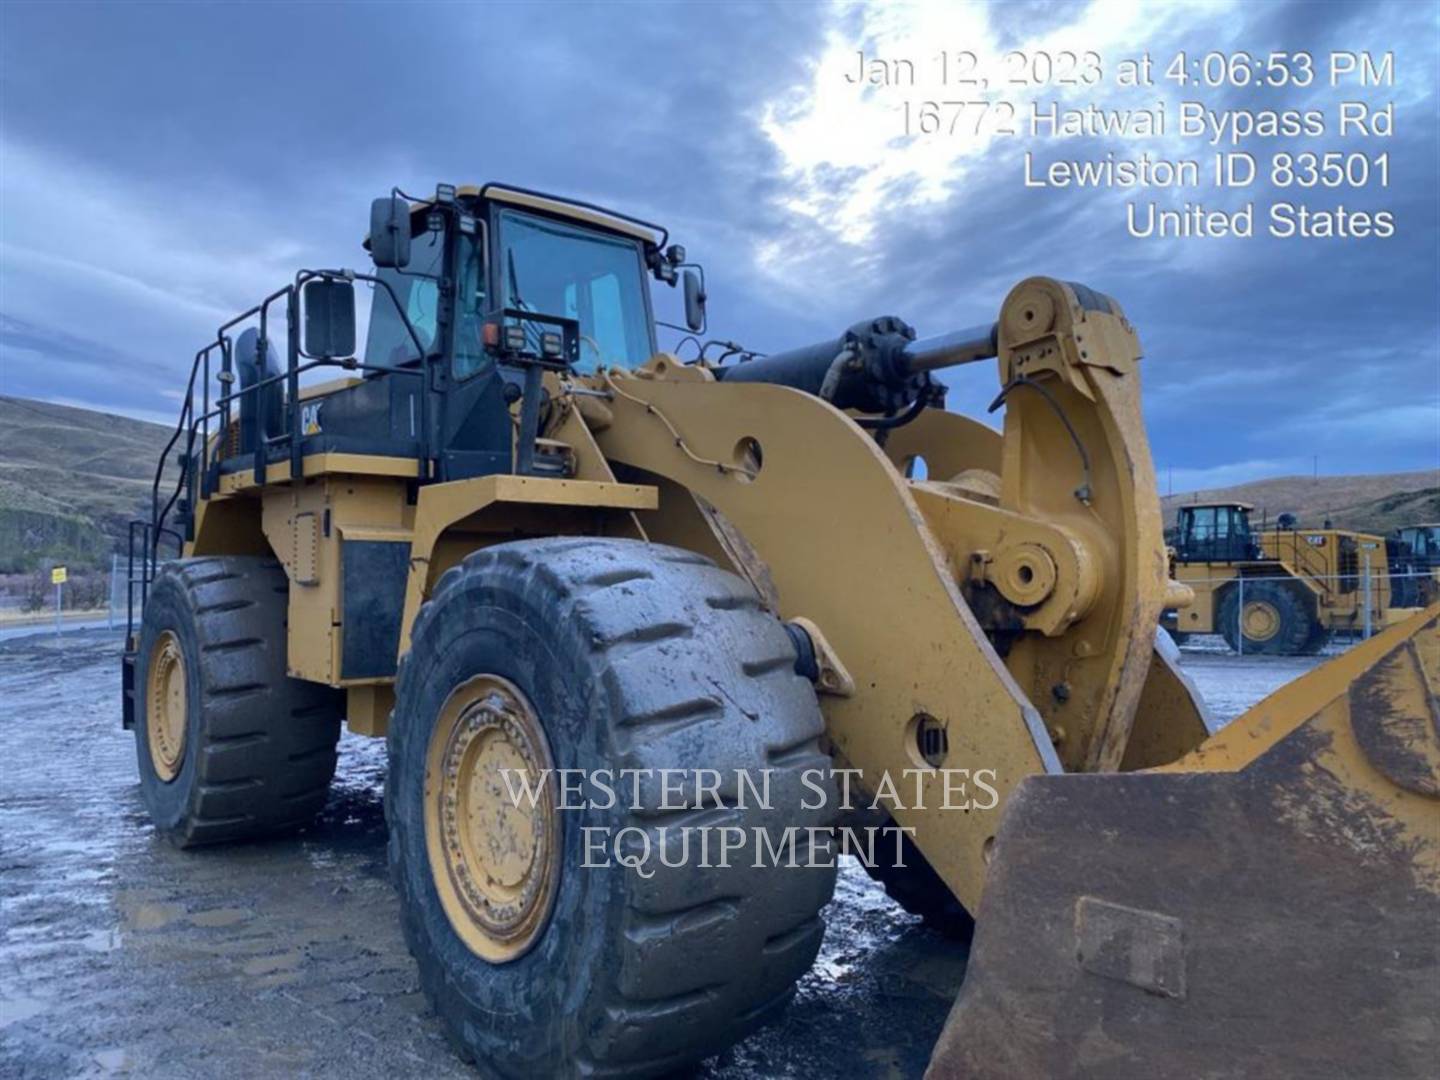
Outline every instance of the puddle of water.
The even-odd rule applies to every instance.
[[[201,927],[227,927],[246,921],[253,917],[253,912],[237,908],[222,908],[191,913],[188,917],[188,921],[193,925]]]
[[[93,952],[110,952],[120,947],[122,943],[122,934],[117,926],[116,928],[93,931],[80,939],[81,946]]]
[[[127,921],[132,929],[141,931],[159,929],[187,914],[184,905],[176,903],[144,903],[127,913]]]
[[[303,959],[303,953],[296,951],[287,953],[270,955],[257,957],[245,963],[242,970],[247,974],[254,976],[267,975],[292,970],[299,966]]]
[[[96,1052],[93,1057],[100,1075],[113,1075],[131,1070],[133,1063],[128,1051],[122,1048],[118,1048]]]
[[[49,1007],[49,1003],[36,998],[0,996],[0,1030],[14,1023],[22,1022],[46,1011]]]

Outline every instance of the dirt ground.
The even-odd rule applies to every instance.
[[[346,735],[331,800],[319,824],[298,839],[182,854],[156,838],[139,801],[132,736],[119,728],[119,638],[102,630],[18,638],[0,643],[0,727],[7,761],[0,768],[0,1075],[11,1077],[142,1075],[474,1076],[455,1059],[420,993],[416,971],[401,939],[397,902],[386,877],[382,801],[383,743]],[[820,957],[782,1020],[704,1065],[695,1075],[711,1078],[833,1076],[885,1078],[919,1076],[963,978],[966,954],[893,906],[856,864],[843,867]],[[1317,661],[1236,658],[1201,641],[1184,661],[1218,719],[1226,720]]]

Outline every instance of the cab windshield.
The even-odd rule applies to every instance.
[[[501,263],[499,269],[505,307],[575,319],[579,324],[581,338],[578,371],[589,373],[601,365],[633,368],[650,359],[655,349],[645,294],[645,271],[639,246],[635,241],[570,224],[507,210],[500,214]]]

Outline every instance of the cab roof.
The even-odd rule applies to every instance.
[[[458,185],[455,192],[458,198],[481,198],[528,209],[634,237],[650,247],[661,247],[669,237],[664,228],[591,204],[501,183],[491,182],[483,185]],[[412,219],[436,204],[434,198],[410,201]],[[363,244],[368,251],[370,238],[367,233]]]
[[[479,197],[537,210],[557,216],[579,221],[613,231],[625,233],[641,240],[648,245],[657,246],[663,242],[652,228],[645,224],[595,207],[522,189],[492,183],[480,187],[468,185],[457,188],[457,195]]]

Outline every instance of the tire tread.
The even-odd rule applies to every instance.
[[[152,596],[168,592],[169,607],[189,619],[194,631],[195,655],[184,659],[198,668],[199,693],[198,712],[187,731],[195,766],[172,782],[191,785],[180,820],[162,831],[179,847],[246,840],[304,827],[323,806],[335,768],[343,699],[331,688],[288,677],[285,666],[288,584],[283,568],[272,558],[226,556],[181,560],[163,567],[152,585]],[[142,724],[136,727],[143,783],[161,783],[153,775],[146,779]]]
[[[794,650],[784,629],[747,584],[693,552],[638,541],[566,538],[503,544],[475,551],[442,575],[414,622],[411,653],[401,659],[397,676],[397,707],[391,722],[386,801],[391,872],[402,892],[406,937],[420,964],[423,987],[451,1033],[477,1061],[487,1061],[484,1013],[467,1000],[430,950],[415,871],[405,861],[424,825],[399,808],[397,755],[410,752],[405,703],[419,692],[414,657],[436,646],[447,607],[475,603],[460,593],[484,594],[487,603],[502,588],[544,607],[536,622],[570,630],[608,708],[611,753],[623,768],[673,768],[723,762],[727,768],[768,767],[794,786],[803,770],[830,765],[819,744],[825,727],[810,683],[794,672]],[[660,869],[648,883],[627,874],[627,896],[611,981],[593,991],[584,1043],[558,1071],[610,1076],[654,1076],[723,1049],[781,1008],[817,953],[825,927],[820,911],[833,894],[834,868],[752,870],[733,866],[722,877],[713,871]],[[627,810],[627,822],[650,833],[684,824],[774,820],[748,817],[721,788],[720,803],[671,812],[654,805]],[[829,810],[795,810],[790,825],[829,825]],[[499,1061],[488,1061],[500,1075],[512,1075]]]

